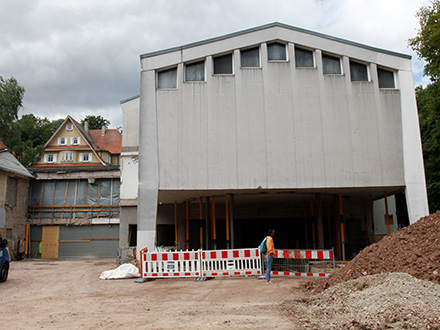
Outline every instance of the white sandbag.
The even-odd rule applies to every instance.
[[[140,277],[139,269],[135,266],[132,264],[122,264],[122,265],[115,269],[102,272],[100,276],[100,279],[122,279],[127,278]]]

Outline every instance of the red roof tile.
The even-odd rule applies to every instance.
[[[120,132],[116,129],[106,129],[104,136],[102,136],[102,129],[96,129],[94,130],[89,130],[90,135],[94,141],[93,147],[97,150],[106,150],[113,154],[120,154],[122,147],[122,136]]]
[[[5,144],[4,145],[2,141],[0,141],[0,150],[8,149],[7,148],[7,146]]]

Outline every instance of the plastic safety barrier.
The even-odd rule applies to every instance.
[[[261,261],[259,249],[240,249],[226,250],[204,251],[201,252],[202,256],[202,272],[204,277],[217,276],[251,275],[261,275]]]
[[[143,278],[154,278],[177,277],[199,277],[201,273],[200,251],[186,251],[164,252],[149,252],[142,250],[141,253],[141,274]]]
[[[261,261],[259,249],[244,249],[224,250],[204,251],[200,250],[196,251],[155,252],[149,252],[145,249],[141,250],[141,274],[142,278],[158,278],[181,277],[197,277],[201,278],[219,276],[256,275],[261,275]]]
[[[333,263],[333,269],[335,269],[335,262],[334,255],[333,250],[276,250],[274,256],[275,259],[297,259],[320,260],[331,260]],[[309,272],[302,272],[286,270],[279,270],[277,269],[275,261],[272,267],[271,275],[276,276],[283,276],[306,277],[327,277],[331,274],[319,272],[317,273]],[[265,267],[265,263],[263,259],[262,263],[262,274],[266,274]]]

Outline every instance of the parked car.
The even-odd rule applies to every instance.
[[[1,234],[0,236],[0,282],[5,282],[8,276],[9,269],[10,263],[10,256],[9,251],[7,245],[7,240],[2,238]]]

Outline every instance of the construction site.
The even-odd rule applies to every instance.
[[[205,282],[198,282],[188,278],[172,279],[159,279],[139,284],[130,279],[107,281],[97,279],[103,270],[115,267],[114,261],[103,259],[50,260],[33,260],[13,262],[10,277],[2,286],[2,311],[8,315],[7,324],[10,329],[79,329],[118,329],[122,327],[145,329],[261,329],[270,328],[284,329],[440,329],[440,212],[421,219],[414,224],[402,229],[363,250],[350,262],[325,279],[312,279],[297,277],[274,277],[275,284],[269,285],[255,276],[221,277]]]

